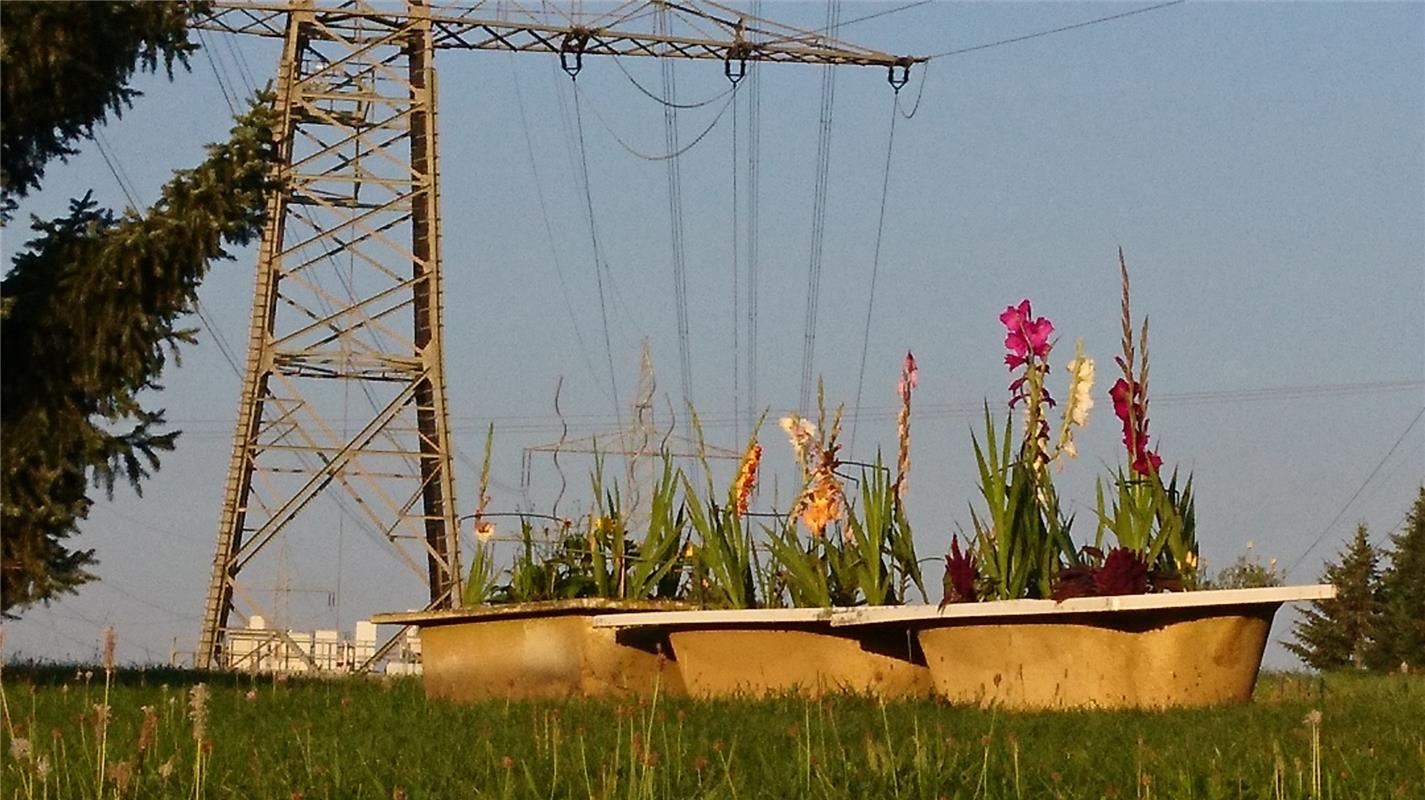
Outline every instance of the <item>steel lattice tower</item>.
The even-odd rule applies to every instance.
[[[885,66],[898,86],[916,60],[856,47],[816,33],[756,20],[717,5],[623,3],[607,13],[576,19],[565,12],[505,3],[440,8],[413,1],[400,6],[362,2],[218,2],[197,25],[208,30],[281,38],[283,45],[275,89],[280,153],[258,256],[247,355],[232,451],[196,664],[201,668],[234,666],[224,649],[226,634],[263,609],[238,578],[246,565],[295,523],[321,494],[334,495],[345,512],[380,534],[428,590],[427,609],[460,605],[460,553],[443,360],[438,154],[434,52],[439,48],[558,53],[567,72],[578,73],[585,54],[721,60],[730,79],[740,79],[749,61]],[[632,28],[651,4],[664,24],[660,30]],[[681,15],[693,35],[681,35],[665,23],[667,14]],[[383,657],[394,639],[377,649],[367,665]],[[366,409],[353,423],[351,405]],[[342,405],[358,391],[361,403]],[[481,17],[493,5],[495,20]]]

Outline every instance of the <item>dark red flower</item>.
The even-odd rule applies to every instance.
[[[1108,552],[1102,565],[1094,571],[1093,580],[1096,595],[1115,595],[1142,594],[1148,592],[1148,565],[1141,553],[1132,549],[1120,547]]]
[[[1067,599],[1078,597],[1093,596],[1095,592],[1094,577],[1096,567],[1087,564],[1063,568],[1055,575],[1051,593],[1051,599],[1061,602]]]
[[[946,569],[944,580],[944,597],[940,605],[955,602],[969,602],[977,600],[976,585],[978,578],[977,562],[973,553],[962,552],[958,543],[958,536],[953,536],[950,551],[945,557]]]

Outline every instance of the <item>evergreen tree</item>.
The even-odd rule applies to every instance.
[[[1391,669],[1404,667],[1414,671],[1425,670],[1425,486],[1422,486],[1402,529],[1391,537],[1390,564],[1382,576],[1382,608],[1374,636],[1377,645],[1372,659],[1380,668]]]
[[[1347,667],[1365,668],[1367,656],[1371,649],[1370,638],[1380,611],[1380,573],[1377,553],[1369,541],[1366,526],[1357,527],[1354,539],[1341,554],[1338,563],[1327,563],[1322,578],[1323,582],[1334,584],[1338,592],[1336,598],[1314,601],[1294,626],[1293,635],[1296,641],[1285,643],[1286,647],[1314,669],[1327,669]]]
[[[195,47],[187,41],[188,14],[203,10],[194,4],[126,2],[6,2],[0,5],[0,106],[5,116],[0,131],[0,212],[7,223],[18,199],[39,188],[48,161],[76,154],[75,143],[92,137],[95,124],[102,124],[110,113],[119,117],[139,93],[127,84],[136,70],[155,72],[161,63],[170,75],[175,61],[184,64]]]
[[[193,341],[193,331],[179,327],[211,262],[226,255],[224,247],[247,243],[260,231],[269,167],[275,156],[274,113],[264,97],[237,121],[229,142],[209,147],[206,160],[197,168],[177,173],[148,212],[119,215],[97,206],[88,196],[72,202],[66,217],[31,223],[36,235],[15,258],[0,287],[0,519],[4,532],[0,610],[7,615],[92,580],[93,551],[72,551],[65,544],[91,507],[90,485],[110,491],[119,477],[137,488],[178,434],[164,429],[163,411],[144,408],[138,396],[156,388],[163,368],[180,344]],[[126,85],[138,64],[151,71],[189,53],[185,23],[194,6],[138,3],[7,3],[0,4],[0,81],[3,85],[3,199],[7,208],[39,184],[47,161],[74,153],[72,147],[111,112],[117,114],[137,93]]]

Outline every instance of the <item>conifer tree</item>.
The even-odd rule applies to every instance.
[[[1425,671],[1425,486],[1422,486],[1401,531],[1391,536],[1390,563],[1382,575],[1382,605],[1374,635],[1376,642],[1373,663],[1384,669],[1406,668],[1412,671]]]
[[[164,430],[163,412],[144,407],[140,394],[158,389],[163,367],[194,334],[181,326],[210,263],[226,256],[225,247],[248,243],[261,228],[269,167],[275,157],[274,114],[264,96],[238,121],[228,142],[210,147],[202,165],[176,174],[150,209],[117,215],[85,197],[72,202],[67,216],[31,222],[36,235],[14,258],[0,288],[0,523],[2,527],[0,609],[6,616],[92,580],[93,553],[65,546],[91,508],[90,487],[111,491],[120,478],[138,489],[164,450],[172,450],[177,432]],[[64,157],[112,113],[117,115],[137,93],[127,85],[136,68],[170,67],[189,52],[185,22],[200,6],[151,3],[7,3],[0,4],[0,82],[3,86],[3,220],[18,198],[39,187],[47,161]]]
[[[1314,601],[1295,624],[1293,632],[1294,642],[1285,643],[1286,647],[1314,669],[1329,669],[1346,667],[1365,668],[1372,645],[1370,637],[1375,628],[1380,610],[1380,574],[1377,551],[1370,543],[1366,526],[1361,524],[1351,542],[1339,557],[1339,563],[1327,562],[1321,581],[1337,586],[1337,596],[1332,599]]]

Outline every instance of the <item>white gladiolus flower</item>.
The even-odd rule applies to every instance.
[[[805,456],[807,445],[815,439],[817,432],[815,424],[797,415],[793,414],[780,418],[779,424],[787,435],[799,463],[805,463]]]

